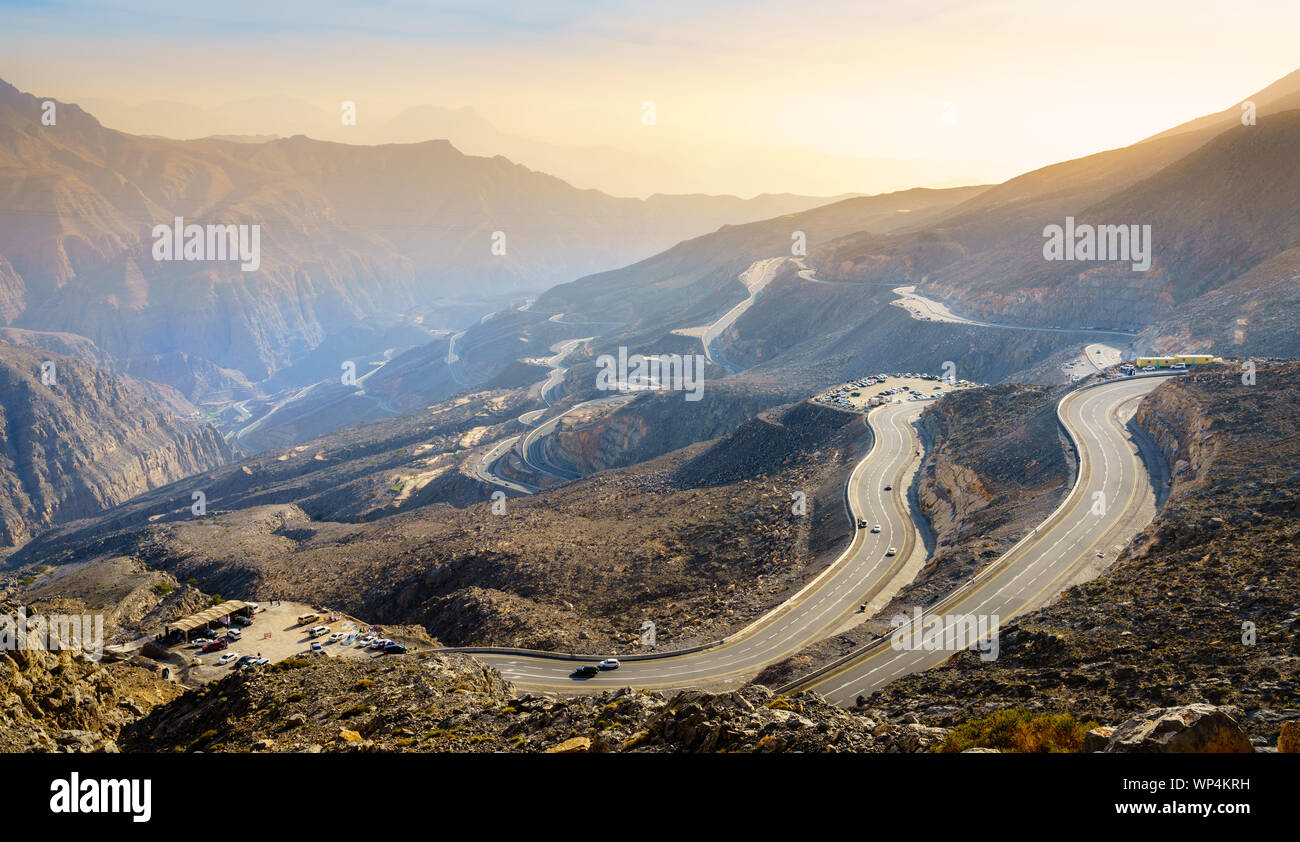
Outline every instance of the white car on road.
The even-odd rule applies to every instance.
[[[881,524],[876,524],[871,527],[871,533],[881,533]]]

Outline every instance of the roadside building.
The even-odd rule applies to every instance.
[[[201,637],[202,632],[215,625],[229,625],[232,618],[236,616],[252,617],[258,607],[257,603],[248,603],[238,600],[229,600],[167,624],[164,629],[163,638],[188,642],[197,631]]]

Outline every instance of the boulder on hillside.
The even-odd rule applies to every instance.
[[[1253,753],[1254,749],[1243,728],[1227,710],[1205,703],[1198,703],[1174,707],[1150,709],[1116,726],[1104,750],[1108,753]]]

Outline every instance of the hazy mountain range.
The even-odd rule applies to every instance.
[[[706,230],[824,204],[829,199],[769,194],[744,201],[732,196],[654,196],[646,200],[615,197],[573,186],[500,157],[467,157],[445,140],[367,147],[312,140],[303,136],[249,144],[215,140],[178,141],[129,135],[106,128],[76,105],[57,104],[55,125],[42,125],[42,100],[0,82],[0,185],[5,223],[0,229],[0,316],[11,326],[84,335],[118,360],[136,361],[179,352],[257,381],[290,365],[334,333],[379,312],[407,312],[436,298],[520,295],[595,271],[625,265]],[[259,225],[261,254],[257,271],[244,271],[233,261],[159,262],[152,253],[152,228],[177,218],[196,224]]]
[[[807,149],[730,144],[710,146],[674,139],[670,131],[645,133],[613,143],[579,146],[551,143],[502,131],[472,107],[413,106],[390,117],[376,117],[358,102],[356,125],[342,126],[340,111],[329,111],[289,97],[258,97],[207,108],[177,102],[157,101],[131,106],[103,99],[85,99],[80,102],[106,125],[136,134],[183,139],[214,137],[252,141],[303,134],[319,139],[356,144],[416,143],[444,138],[466,155],[501,156],[563,179],[580,188],[598,189],[611,194],[645,197],[661,193],[726,193],[751,196],[776,189],[810,194],[879,193],[909,188],[967,185],[1001,180],[1009,174],[1008,165],[976,161],[909,160],[838,155]]]

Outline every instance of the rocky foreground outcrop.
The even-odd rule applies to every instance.
[[[1097,750],[1109,753],[1254,753],[1254,747],[1234,715],[1235,710],[1200,703],[1172,708],[1154,708],[1115,727],[1093,729],[1085,739],[1085,750]]]
[[[482,752],[911,752],[929,750],[943,741],[947,730],[836,708],[815,694],[781,697],[759,686],[722,694],[688,691],[661,693],[623,689],[570,699],[516,694],[497,671],[461,654],[396,656],[369,662],[325,658],[289,661],[267,668],[235,674],[203,691],[192,692],[130,726],[122,741],[126,751],[215,751],[334,752],[363,751]]]
[[[138,719],[156,705],[181,695],[181,687],[156,677],[152,671],[125,664],[100,664],[75,651],[25,648],[7,640],[0,650],[0,752],[56,752],[117,751],[116,739],[123,725]],[[0,614],[15,617],[17,605],[0,603]]]
[[[573,698],[517,694],[496,670],[464,655],[430,653],[365,661],[324,658],[290,660],[270,667],[240,672],[160,707],[123,730],[122,750],[149,752],[197,751],[340,752],[368,751],[594,753],[705,753],[709,752],[904,753],[948,751],[990,752],[1016,750],[1000,731],[986,731],[982,738],[950,739],[950,729],[926,725],[913,714],[890,719],[880,710],[843,710],[812,692],[782,697],[758,685],[723,694],[689,690],[661,693],[626,688]],[[1134,752],[1249,752],[1253,749],[1233,710],[1200,704],[1151,711],[1113,727],[1093,729],[1079,745],[1042,742],[1027,750]]]

